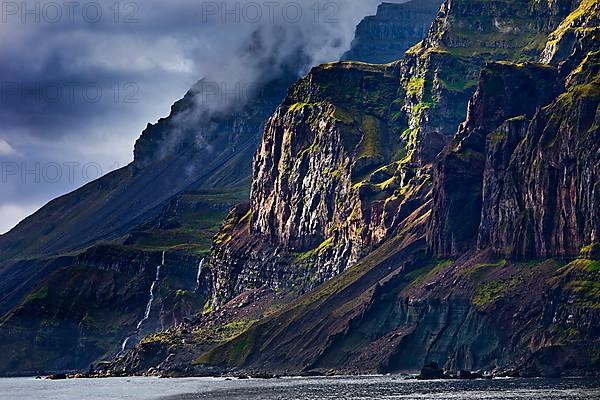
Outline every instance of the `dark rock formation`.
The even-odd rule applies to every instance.
[[[404,55],[405,51],[424,38],[440,8],[442,0],[412,0],[405,3],[382,3],[378,8],[376,15],[367,17],[358,25],[351,49],[343,55],[342,60],[355,61],[361,61],[378,64],[384,64],[401,59]]]
[[[558,72],[551,67],[532,65],[515,66],[502,64],[490,64],[482,73],[478,89],[470,103],[466,121],[462,126],[451,144],[445,151],[435,169],[436,176],[435,201],[433,219],[434,223],[430,235],[430,239],[434,253],[440,257],[455,257],[475,245],[482,214],[487,218],[492,217],[486,212],[482,212],[482,199],[483,177],[486,164],[486,137],[491,136],[490,143],[496,149],[504,150],[504,146],[516,146],[523,137],[519,130],[524,120],[531,118],[538,108],[547,104],[559,91]],[[510,160],[510,156],[498,150],[498,160],[492,159],[487,161],[489,168],[487,172],[489,184],[495,179],[502,179],[500,174],[505,172],[498,164]],[[488,232],[496,234],[497,226],[484,221],[481,228],[483,236]],[[507,205],[507,209],[519,215],[520,211],[513,205]],[[497,209],[498,203],[485,205],[492,211]],[[516,216],[505,218],[508,222]],[[509,228],[512,234],[517,233]],[[487,190],[486,195],[491,196]]]
[[[583,247],[597,242],[598,222],[597,169],[598,143],[594,136],[598,128],[594,122],[598,99],[595,89],[597,82],[597,42],[588,45],[590,32],[585,25],[577,29],[589,32],[575,42],[566,38],[572,51],[558,71],[549,66],[500,64],[488,66],[482,75],[477,92],[470,103],[467,119],[436,165],[435,204],[430,239],[435,254],[441,257],[453,257],[476,245],[480,248],[493,247],[499,254],[524,258],[577,257]],[[594,2],[583,2],[565,21],[572,21],[573,16],[582,14],[588,16],[581,23],[597,24],[598,5]],[[543,58],[557,60],[557,55],[549,56],[553,49],[562,48],[559,39],[552,39],[545,48]],[[560,24],[551,38],[559,37],[566,23]]]
[[[48,380],[63,380],[67,379],[67,375],[65,374],[52,374],[47,377]]]
[[[417,378],[417,379],[421,380],[442,379],[448,378],[444,372],[435,361],[427,364],[422,368],[420,373]]]
[[[600,83],[591,69],[595,69],[599,60],[593,55],[581,65],[582,70],[569,77],[566,91],[553,101],[541,104],[545,106],[530,119],[515,123],[509,120],[497,129],[499,133],[498,143],[493,143],[494,137],[488,139],[486,168],[484,172],[483,191],[482,219],[479,234],[479,247],[493,246],[498,253],[516,256],[521,258],[550,257],[568,258],[577,257],[582,248],[597,242],[600,229],[600,187],[598,183],[600,160],[600,145],[596,138],[600,132],[594,122],[596,110],[600,102],[600,93],[587,91]],[[504,175],[496,171],[506,171]]]

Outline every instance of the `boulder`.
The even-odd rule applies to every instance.
[[[425,365],[421,370],[421,374],[416,378],[420,380],[441,379],[448,379],[448,377],[435,361]]]
[[[60,373],[62,374],[56,374],[50,375],[46,378],[49,380],[63,380],[67,379],[67,376],[68,375]]]

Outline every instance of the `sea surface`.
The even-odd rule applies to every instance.
[[[137,378],[84,379],[60,381],[52,381],[29,378],[0,378],[0,400],[192,400],[196,399],[225,400],[362,400],[399,399],[438,400],[502,400],[506,399],[525,400],[600,400],[600,379],[510,379],[463,381],[416,381],[390,376],[380,377],[295,378],[287,378],[272,380],[232,380],[204,378],[175,379]]]

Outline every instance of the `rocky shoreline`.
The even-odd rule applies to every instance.
[[[58,380],[73,379],[102,379],[122,377],[154,377],[166,379],[191,378],[220,378],[244,380],[251,379],[260,379],[265,380],[295,377],[349,377],[379,376],[382,374],[364,374],[333,370],[323,371],[289,372],[272,373],[241,369],[210,367],[196,368],[194,372],[179,374],[172,372],[160,371],[153,368],[141,374],[128,374],[122,371],[120,372],[100,369],[86,372],[74,373],[65,373],[51,374],[45,377],[38,375],[36,379]],[[597,371],[576,371],[562,376],[540,375],[531,375],[524,373],[517,368],[497,368],[489,371],[447,370],[441,369],[437,363],[433,362],[424,366],[420,372],[416,371],[393,374],[386,374],[386,376],[393,376],[404,379],[411,380],[484,380],[514,378],[581,378],[600,377]]]

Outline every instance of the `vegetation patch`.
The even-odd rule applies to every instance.
[[[48,287],[44,287],[34,292],[29,294],[25,299],[23,304],[29,304],[34,303],[38,301],[43,301],[47,299],[49,293],[48,292]]]
[[[473,305],[480,310],[485,308],[490,305],[505,297],[507,293],[513,291],[519,284],[519,280],[516,278],[504,281],[492,282],[479,286],[476,291],[475,295],[472,300]]]
[[[242,224],[246,224],[246,223],[250,224],[252,219],[252,211],[251,209],[240,219],[240,223]]]
[[[297,253],[295,261],[298,263],[301,263],[310,259],[318,255],[333,244],[333,237],[331,237],[322,242],[317,248],[308,251],[303,253]]]
[[[570,289],[575,296],[575,304],[581,307],[596,309],[600,309],[600,282],[595,280],[577,280],[570,283],[569,286]]]
[[[508,138],[508,134],[504,131],[503,131],[499,129],[495,131],[488,135],[487,140],[491,143],[498,143]]]
[[[332,113],[333,118],[347,125],[352,125],[355,121],[354,117],[354,113],[346,111],[346,110],[340,107],[335,107],[333,114]]]
[[[421,268],[412,271],[407,274],[406,277],[411,282],[411,286],[417,287],[431,278],[435,276],[440,272],[448,268],[452,265],[454,261],[450,259],[445,260],[438,260],[437,262],[431,263]]]
[[[412,96],[419,96],[423,91],[425,83],[425,79],[421,77],[420,77],[415,76],[411,77],[406,86],[406,93]]]
[[[507,264],[507,260],[502,259],[494,263],[485,263],[477,264],[463,271],[463,274],[467,275],[470,278],[477,281],[482,279],[490,272],[495,269],[505,267]]]
[[[290,112],[295,112],[304,108],[305,107],[313,105],[310,103],[302,102],[298,102],[291,105],[288,110]]]
[[[577,259],[569,264],[570,267],[585,271],[589,273],[594,273],[600,271],[600,260],[582,259]]]
[[[363,157],[368,158],[374,157],[380,155],[382,151],[381,149],[382,143],[381,144],[380,124],[379,120],[372,116],[367,115],[363,119],[361,126],[361,129],[363,133],[363,137],[358,156],[359,158]]]
[[[236,331],[236,335],[224,341],[229,341],[228,346],[215,348],[197,358],[193,363],[194,365],[210,364],[212,360],[217,359],[227,360],[228,363],[233,366],[241,366],[250,354],[254,345],[255,333],[255,328],[250,325],[237,325],[233,327]]]
[[[590,15],[593,11],[592,9],[597,0],[583,0],[579,3],[579,7],[566,17],[555,31],[549,36],[548,44],[556,45],[560,40],[566,33],[575,29],[582,29],[577,27],[578,25],[576,21],[586,15]]]
[[[586,246],[581,249],[581,254],[582,256],[592,260],[599,260],[600,258],[600,243],[594,243],[587,246]]]

